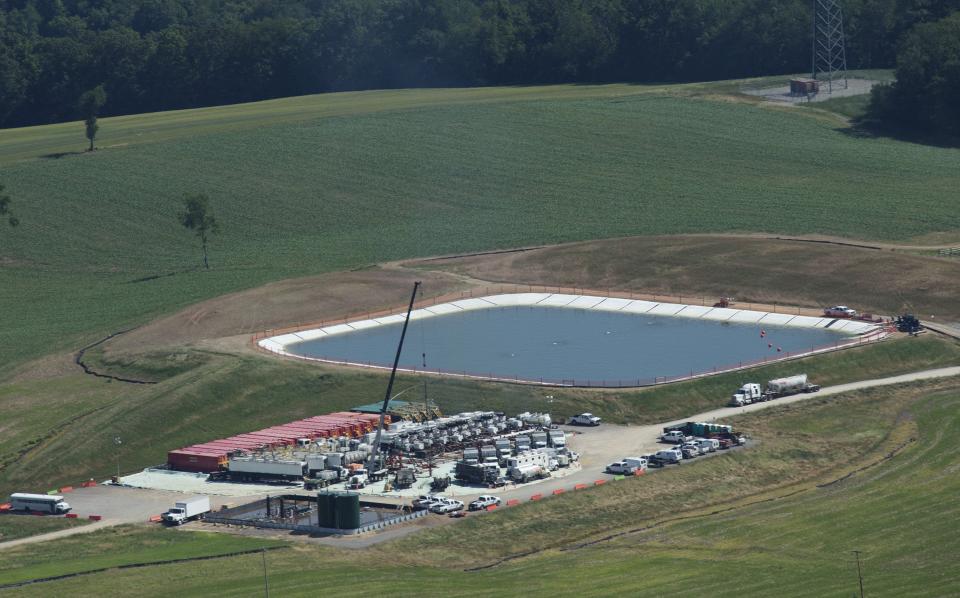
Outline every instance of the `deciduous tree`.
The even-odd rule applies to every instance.
[[[90,143],[88,151],[93,151],[95,148],[95,139],[99,129],[98,120],[98,115],[100,110],[106,102],[106,94],[102,84],[81,95],[79,102],[79,108],[81,115],[85,118],[86,136]]]
[[[10,208],[11,199],[10,196],[4,193],[5,188],[4,184],[0,184],[0,217],[6,218],[9,225],[13,227],[17,226],[19,224],[19,220],[14,216]]]
[[[187,195],[183,200],[184,209],[178,216],[180,223],[186,228],[192,231],[200,238],[203,255],[204,268],[209,269],[207,245],[209,235],[218,232],[219,226],[212,214],[209,205],[209,198],[203,194]]]

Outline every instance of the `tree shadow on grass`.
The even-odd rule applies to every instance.
[[[67,152],[59,152],[41,155],[40,158],[43,159],[47,159],[56,160],[72,156],[81,155],[86,152],[78,151],[69,151]]]
[[[960,149],[960,137],[939,133],[933,133],[878,123],[877,121],[863,118],[852,119],[849,127],[836,128],[835,131],[852,138],[859,139],[889,139],[914,144],[945,149]]]

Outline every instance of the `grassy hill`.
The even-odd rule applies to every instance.
[[[866,592],[871,596],[947,596],[960,591],[956,553],[959,479],[953,474],[960,463],[960,396],[955,382],[876,390],[771,409],[739,418],[737,422],[760,441],[755,447],[670,469],[638,480],[629,480],[442,526],[368,549],[343,549],[299,544],[267,554],[270,590],[285,595],[314,595],[320,586],[348,596],[380,591],[398,595],[497,595],[602,596],[627,593],[640,596],[755,596],[852,596],[858,583],[850,550],[862,550]],[[11,583],[50,574],[256,548],[263,540],[142,528],[125,528],[12,551],[0,566],[0,583]],[[202,595],[246,595],[263,588],[262,557],[258,554],[191,563],[108,571],[24,588],[14,595],[77,594],[93,588],[105,593]],[[532,550],[535,554],[497,564],[500,559]],[[492,563],[492,568],[469,571]]]
[[[305,97],[239,106],[103,119],[100,151],[90,154],[69,153],[83,146],[80,125],[66,124],[5,131],[0,136],[0,176],[13,197],[21,228],[0,231],[0,369],[53,350],[72,348],[105,333],[212,296],[282,278],[355,267],[382,260],[523,245],[640,234],[748,231],[830,234],[873,239],[908,239],[958,228],[951,202],[960,183],[960,151],[850,135],[840,120],[820,112],[760,107],[751,101],[716,95],[735,86],[728,84],[676,86],[597,86],[372,92]],[[190,192],[207,192],[223,229],[211,245],[212,271],[198,271],[199,248],[174,219],[182,196]]]

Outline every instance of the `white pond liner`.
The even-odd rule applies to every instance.
[[[448,302],[413,310],[411,320],[442,316],[446,314],[497,307],[544,306],[584,310],[609,311],[764,325],[812,328],[827,328],[849,334],[849,338],[834,345],[784,357],[780,360],[792,359],[882,340],[888,336],[886,329],[878,324],[858,321],[726,308],[715,308],[695,305],[637,300],[599,296],[543,293],[516,293],[492,295]],[[257,343],[260,348],[274,354],[309,361],[388,370],[384,366],[299,355],[287,350],[287,346],[307,340],[403,322],[405,313],[399,312],[393,315],[354,321],[261,339]],[[467,378],[557,386],[561,384],[532,381],[400,368],[400,371]],[[743,368],[736,367],[679,378],[664,379],[663,383],[704,376]],[[743,367],[755,367],[755,363]],[[770,359],[767,363],[779,360]]]

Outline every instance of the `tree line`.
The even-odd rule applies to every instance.
[[[919,24],[908,32],[899,43],[895,83],[873,88],[867,116],[867,122],[881,127],[947,139],[954,143],[960,138],[960,10],[945,18],[934,22]]]
[[[0,0],[0,128],[87,118],[78,98],[99,86],[104,93],[103,116],[230,103],[329,91],[379,88],[624,81],[644,82],[719,79],[808,70],[810,59],[811,0],[97,0]],[[850,68],[890,67],[895,63],[896,40],[915,24],[937,20],[960,7],[960,0],[845,0],[844,6]]]

